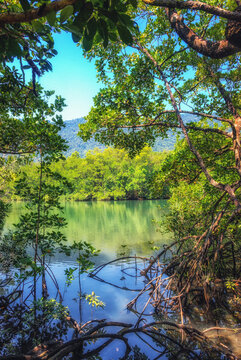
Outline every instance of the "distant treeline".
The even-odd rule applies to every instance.
[[[72,155],[51,165],[51,170],[58,173],[62,176],[66,177],[71,186],[71,190],[66,191],[65,200],[72,200],[76,201],[89,200],[113,200],[136,199],[156,199],[168,197],[168,189],[160,180],[161,165],[167,155],[167,152],[154,152],[150,147],[145,147],[140,154],[131,159],[124,150],[109,148],[104,150],[96,149],[88,151],[85,158],[81,158],[78,152],[73,153]],[[33,163],[20,166],[19,175],[15,179],[24,172],[27,174],[29,181],[33,181],[37,178],[36,169],[37,163]],[[7,192],[12,199],[20,199],[14,193],[14,185],[12,181]]]

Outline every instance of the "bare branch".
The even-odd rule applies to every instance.
[[[169,94],[173,108],[175,112],[181,128],[185,138],[191,151],[196,158],[198,163],[204,174],[209,183],[213,186],[221,191],[226,191],[238,210],[241,210],[241,204],[237,197],[235,193],[235,189],[228,184],[224,184],[215,180],[210,173],[207,168],[201,155],[198,151],[194,146],[189,136],[185,125],[182,118],[175,99],[171,89],[170,85],[165,76],[161,68],[157,62],[148,51],[148,50],[141,45],[137,40],[136,42],[137,46],[138,46],[140,51],[144,54],[152,61],[160,75],[161,78],[165,84],[167,90]],[[240,124],[241,126],[241,119]]]
[[[169,56],[164,60],[163,61],[160,65],[161,66],[166,62],[172,58],[173,57],[180,53],[181,53],[187,50],[189,48],[187,47],[184,48],[179,50],[175,52]]]
[[[120,126],[120,128],[141,128],[155,126],[161,126],[171,128],[181,128],[181,126],[179,125],[166,122],[158,121],[160,122],[151,122],[143,124],[133,125]],[[219,129],[213,128],[205,128],[194,126],[185,125],[186,129],[190,130],[199,131],[203,132],[208,133],[210,132],[219,134],[229,138],[233,138],[231,134]]]
[[[199,53],[212,58],[219,59],[232,55],[236,53],[241,52],[241,48],[236,47],[231,44],[227,39],[215,42],[210,41],[205,39],[198,35],[184,23],[183,18],[177,14],[177,12],[173,10],[169,10],[168,13],[169,20],[172,27],[177,33],[181,39],[193,49]]]
[[[187,9],[205,11],[203,12],[211,14],[224,18],[234,20],[241,22],[241,16],[240,12],[227,10],[220,7],[210,5],[206,3],[199,1],[189,1],[167,0],[143,0],[144,3],[149,5],[161,7],[166,7],[170,9]]]
[[[220,80],[216,74],[215,76],[215,74],[211,67],[207,66],[207,69],[214,82],[218,89],[221,95],[225,102],[227,107],[232,114],[234,116],[238,116],[238,113],[233,103],[229,93],[226,91]]]
[[[56,12],[62,9],[68,5],[73,5],[78,0],[57,0],[48,4],[44,4],[44,8],[43,5],[27,11],[26,12],[18,13],[2,13],[0,16],[0,25],[7,24],[22,23],[27,22],[31,22],[31,21],[45,16],[52,11]]]
[[[193,111],[184,111],[180,110],[180,113],[183,113],[190,114],[202,117],[210,118],[221,122],[225,122],[229,124],[231,127],[233,124],[232,120],[224,118],[214,115],[204,113]]]

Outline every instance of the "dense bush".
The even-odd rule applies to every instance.
[[[160,179],[160,168],[163,161],[167,155],[167,152],[160,153],[152,151],[150,147],[145,147],[141,153],[133,158],[129,157],[126,151],[117,149],[109,148],[101,150],[97,148],[91,151],[88,151],[85,158],[81,158],[78,152],[73,153],[72,155],[51,165],[51,170],[67,178],[72,187],[72,191],[66,190],[65,194],[61,199],[78,201],[87,200],[113,200],[136,199],[155,199],[168,197],[169,193],[168,188]],[[16,178],[23,172],[28,173],[28,181],[35,183],[37,176],[37,163],[31,163],[19,166],[15,169],[16,173],[13,179],[6,184],[5,188],[8,198],[21,200],[21,197],[14,195],[14,183]]]

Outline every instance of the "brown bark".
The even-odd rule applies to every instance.
[[[214,42],[206,40],[199,36],[191,29],[185,25],[181,17],[172,9],[170,12],[169,18],[171,25],[182,39],[184,41],[192,48],[196,51],[206,56],[213,58],[223,58],[241,51],[240,47],[233,46],[230,41],[226,40]],[[241,22],[241,13],[238,11],[230,11],[203,3],[199,1],[185,1],[185,2],[174,0],[143,0],[146,4],[156,6],[166,7],[169,9],[179,8],[177,9],[186,9],[199,10],[225,18],[229,19],[231,21]],[[4,26],[4,24],[11,24],[28,22],[45,16],[52,11],[59,11],[68,5],[72,5],[78,0],[56,0],[51,3],[20,13],[14,13],[8,12],[0,14],[0,26]]]
[[[241,16],[240,12],[236,11],[231,11],[224,9],[220,7],[210,5],[206,3],[199,1],[188,1],[168,0],[143,0],[144,3],[149,5],[161,7],[165,7],[171,9],[187,9],[204,11],[206,13],[212,14],[220,17],[241,22]]]
[[[198,151],[194,146],[189,136],[176,101],[171,89],[170,85],[165,76],[161,68],[157,62],[148,51],[148,50],[141,45],[137,40],[136,42],[137,46],[141,52],[147,56],[152,62],[155,66],[160,75],[161,78],[165,84],[167,90],[169,94],[173,108],[176,114],[180,127],[181,128],[185,138],[192,153],[194,154],[201,169],[209,183],[216,188],[221,191],[225,191],[229,196],[231,200],[234,204],[238,212],[241,210],[241,204],[237,197],[235,193],[235,187],[228,184],[224,184],[216,181],[211,175],[207,168],[203,159],[201,155]],[[240,152],[240,146],[239,149]],[[240,125],[241,127],[241,122]]]
[[[194,50],[201,54],[212,58],[219,59],[232,55],[241,51],[241,49],[232,45],[227,39],[215,42],[205,39],[198,35],[191,29],[185,24],[181,16],[179,16],[175,10],[168,10],[168,15],[170,23],[172,27],[183,41],[190,47]]]
[[[151,121],[148,123],[146,123],[134,125],[124,126],[120,126],[120,128],[142,128],[146,127],[157,126],[171,128],[181,128],[181,126],[167,122],[161,121],[155,122],[157,121]],[[185,125],[186,129],[196,131],[198,131],[206,133],[216,133],[222,135],[226,136],[224,137],[232,138],[232,135],[225,131],[219,129],[213,128],[204,128],[190,125]]]
[[[62,9],[68,5],[73,5],[78,0],[57,0],[47,4],[46,4],[44,8],[42,6],[20,13],[2,13],[0,16],[0,25],[9,24],[14,24],[18,23],[31,22],[31,21],[45,16],[52,11],[58,11]]]
[[[227,24],[225,34],[226,38],[231,44],[240,48],[241,48],[241,22],[238,22],[234,20],[229,20]],[[241,14],[241,5],[239,5],[235,10],[236,12],[240,12]]]
[[[233,146],[235,159],[236,169],[241,178],[241,141],[240,137],[241,127],[241,116],[240,114],[235,107],[229,94],[225,89],[219,79],[215,74],[209,66],[208,69],[210,75],[213,79],[214,82],[217,87],[218,90],[225,102],[227,107],[233,116],[232,127],[231,125],[232,130]]]

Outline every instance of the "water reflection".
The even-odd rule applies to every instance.
[[[81,286],[82,298],[80,298],[78,278],[76,278],[69,288],[63,287],[63,277],[64,265],[57,262],[54,266],[57,275],[57,279],[62,285],[62,303],[57,296],[55,302],[56,289],[53,283],[47,278],[49,298],[41,299],[41,282],[38,280],[38,299],[36,304],[30,306],[29,290],[34,284],[29,281],[25,284],[21,298],[5,307],[1,306],[0,315],[1,319],[0,326],[1,330],[0,343],[2,347],[1,355],[13,355],[4,359],[20,359],[17,354],[27,354],[29,359],[36,359],[36,355],[43,359],[62,359],[67,355],[66,359],[133,360],[153,360],[157,359],[200,360],[219,360],[227,358],[215,349],[211,349],[209,344],[197,342],[197,337],[187,337],[184,342],[182,332],[170,324],[170,318],[166,319],[155,314],[151,317],[147,316],[148,312],[153,313],[151,305],[146,310],[146,314],[137,324],[138,314],[126,310],[126,305],[134,294],[125,289],[116,291],[113,287],[101,282],[97,283],[93,278],[81,277]],[[143,286],[143,279],[139,276],[135,277],[136,266],[140,269],[143,265],[140,260],[128,260],[127,263],[120,261],[102,268],[101,277],[110,282],[132,288]],[[92,291],[95,286],[97,293],[106,304],[105,309],[91,307],[84,300],[84,293]],[[65,305],[69,307],[70,313],[65,312]]]
[[[64,214],[68,223],[67,227],[64,231],[67,237],[69,244],[71,244],[75,241],[86,241],[90,243],[97,249],[101,250],[100,258],[96,259],[99,263],[107,261],[123,254],[133,255],[135,254],[149,256],[153,252],[152,248],[155,244],[159,246],[170,241],[170,234],[161,234],[157,232],[153,220],[161,220],[162,216],[167,210],[167,205],[166,201],[152,200],[154,201],[122,201],[116,202],[112,201],[104,202],[73,202],[63,203],[64,209]],[[13,223],[17,223],[20,214],[24,213],[24,208],[22,203],[14,203],[9,217],[5,226],[5,230],[13,227]],[[60,254],[53,260],[56,262],[67,262],[72,260],[67,258]]]
[[[99,359],[108,360],[124,358],[129,360],[180,359],[223,359],[219,352],[203,352],[192,338],[182,343],[182,333],[165,324],[166,319],[153,314],[151,303],[145,310],[145,317],[139,320],[136,312],[127,310],[126,306],[144,285],[145,279],[139,275],[144,265],[145,260],[127,259],[110,264],[102,269],[99,279],[76,273],[71,285],[67,287],[65,272],[67,268],[76,266],[75,256],[67,257],[62,254],[57,254],[55,258],[51,259],[49,271],[45,274],[48,287],[49,298],[42,300],[41,278],[37,279],[35,286],[32,279],[22,282],[19,288],[21,295],[15,302],[7,301],[8,297],[15,288],[13,283],[5,286],[0,303],[1,330],[0,343],[2,347],[2,355],[16,354],[27,353],[36,346],[38,353],[61,346],[60,340],[76,346],[71,355],[73,359],[89,358],[94,359],[97,354],[96,349],[101,348]],[[159,201],[125,201],[121,202],[92,202],[70,203],[64,204],[64,210],[68,223],[66,234],[70,244],[77,240],[87,241],[102,251],[95,261],[97,266],[118,257],[126,257],[136,254],[140,256],[149,256],[152,252],[150,244],[161,246],[171,240],[169,235],[164,236],[156,231],[152,222],[153,218],[160,220],[166,209],[166,203]],[[102,319],[106,321],[122,322],[123,326],[103,327],[98,334],[109,333],[109,337],[101,338],[94,343],[85,340],[85,347],[79,339],[87,334],[92,335],[96,333],[93,329],[100,324]],[[5,228],[11,228],[12,224],[16,223],[20,213],[24,212],[22,204],[14,204]],[[104,310],[100,307],[90,306],[84,295],[93,293],[105,304]],[[130,353],[125,353],[126,346],[123,339],[112,339],[111,335],[116,334],[122,328],[132,348]],[[33,310],[33,286],[37,287],[38,307],[34,315]],[[80,327],[88,321],[93,321],[80,332],[72,321],[77,321]],[[141,309],[147,301],[148,292],[138,301]],[[163,323],[149,328],[146,324],[154,320]],[[67,317],[63,312],[66,306],[70,309]],[[57,300],[50,306],[48,302],[53,299]],[[173,313],[173,320],[177,321],[177,315]],[[44,344],[45,348],[41,348],[39,344]],[[50,274],[54,274],[54,282]],[[124,326],[131,323],[130,327]],[[101,347],[106,342],[107,346]],[[134,327],[138,321],[138,327]]]

